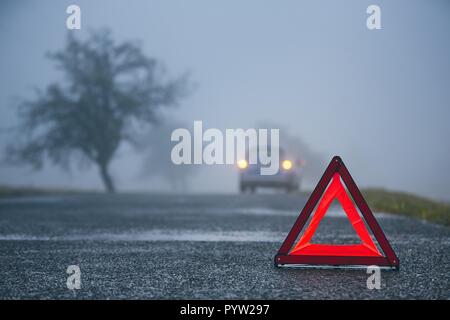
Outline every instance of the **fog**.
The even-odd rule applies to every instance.
[[[264,124],[280,127],[281,137],[307,158],[304,187],[312,188],[333,155],[341,156],[358,184],[363,187],[371,186],[411,192],[439,199],[450,200],[450,150],[447,139],[450,135],[450,36],[450,4],[446,1],[348,1],[344,3],[335,1],[208,1],[204,0],[180,1],[3,1],[0,5],[0,146],[3,157],[5,144],[14,140],[13,131],[18,122],[15,105],[18,100],[33,97],[33,87],[42,88],[48,83],[61,77],[44,53],[62,48],[68,31],[65,24],[67,6],[76,2],[82,9],[82,29],[70,31],[82,38],[87,36],[89,29],[110,28],[116,41],[135,39],[140,41],[146,54],[163,61],[169,74],[189,72],[196,89],[178,107],[165,113],[166,123],[143,137],[138,151],[126,144],[121,146],[111,168],[119,190],[132,191],[237,192],[237,170],[232,166],[197,166],[193,168],[174,168],[169,161],[171,147],[170,128],[178,126],[191,127],[194,120],[202,120],[205,128],[253,128]],[[86,168],[73,167],[70,173],[48,164],[42,171],[35,172],[28,168],[3,163],[0,167],[0,184],[53,187],[102,189],[101,182],[94,167]],[[374,2],[382,8],[382,30],[369,31],[366,26],[366,7]]]

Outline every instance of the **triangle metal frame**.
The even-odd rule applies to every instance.
[[[355,266],[361,266],[376,265],[382,267],[388,267],[399,270],[399,260],[378,223],[345,165],[339,156],[334,156],[318,183],[291,229],[275,257],[275,266],[304,265],[319,265],[342,266],[348,265]],[[314,209],[324,193],[333,177],[338,172],[352,198],[366,222],[375,237],[385,256],[353,256],[331,255],[294,255],[289,253],[300,233],[303,229]]]

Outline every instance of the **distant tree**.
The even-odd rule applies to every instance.
[[[20,128],[19,139],[8,146],[8,154],[10,159],[31,165],[37,169],[41,168],[46,158],[55,164],[67,169],[74,158],[96,164],[106,190],[110,192],[115,192],[115,185],[108,168],[122,141],[133,143],[141,129],[158,121],[161,108],[176,105],[187,92],[186,75],[172,80],[165,80],[163,68],[158,61],[145,55],[138,44],[130,42],[116,44],[107,30],[91,33],[87,41],[81,41],[69,34],[65,50],[47,55],[64,74],[63,80],[50,84],[44,91],[38,90],[34,100],[21,102],[19,106]]]
[[[199,167],[194,165],[176,165],[171,160],[171,151],[174,144],[170,139],[172,131],[178,128],[189,128],[189,124],[174,120],[167,119],[163,125],[156,126],[147,132],[147,134],[143,134],[141,139],[137,142],[139,146],[139,151],[143,156],[142,169],[139,176],[143,178],[161,179],[168,184],[172,191],[181,192],[186,192],[189,186],[188,181],[199,171]]]

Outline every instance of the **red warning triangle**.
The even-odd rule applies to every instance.
[[[336,266],[347,265],[375,265],[399,269],[399,261],[396,255],[350,174],[340,157],[335,156],[331,161],[285,240],[275,257],[275,266],[298,265],[332,265]],[[339,201],[361,242],[360,244],[337,245],[333,244],[312,244],[311,240],[321,221],[334,199]],[[371,237],[362,218],[366,221],[368,226],[374,235],[384,255],[378,249]],[[314,209],[316,208],[315,212],[300,239],[296,241]],[[341,181],[341,178],[354,201],[353,202]],[[359,209],[363,216],[361,217],[356,208],[354,202]]]

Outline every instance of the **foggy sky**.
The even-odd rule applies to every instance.
[[[358,184],[413,192],[450,201],[450,149],[448,141],[450,134],[450,36],[450,4],[446,1],[257,1],[229,1],[183,0],[135,1],[2,1],[0,5],[0,148],[11,140],[11,129],[18,123],[13,105],[15,98],[33,98],[33,87],[43,87],[60,76],[43,54],[63,48],[67,31],[65,27],[66,7],[70,4],[80,4],[82,15],[82,30],[71,31],[84,38],[90,28],[110,27],[117,41],[132,39],[140,40],[145,52],[164,61],[170,76],[190,71],[198,89],[169,116],[188,124],[201,119],[205,128],[247,128],[263,122],[277,123],[299,137],[314,152],[322,154],[326,163],[335,153],[341,156]],[[0,169],[0,184],[101,188],[101,182],[95,169],[67,174],[51,166],[35,174],[30,169],[1,165]],[[120,190],[156,190],[159,186],[137,176],[142,168],[140,155],[124,144],[111,168]],[[236,192],[237,176],[232,167],[205,167],[199,168],[189,183],[191,191]],[[366,7],[375,3],[381,6],[382,30],[370,31],[366,28]],[[161,144],[171,144],[169,135]],[[315,179],[310,179],[307,186],[313,186]]]

